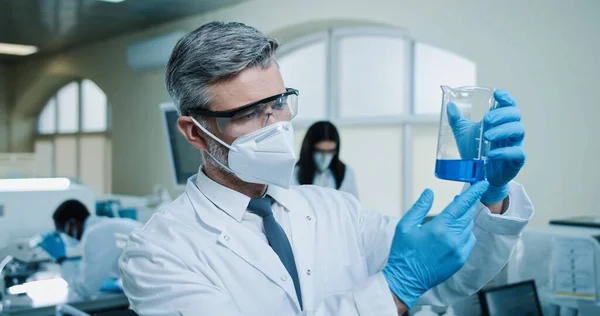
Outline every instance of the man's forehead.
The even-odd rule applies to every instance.
[[[286,91],[281,75],[277,66],[274,63],[271,67],[264,69],[257,67],[244,70],[234,77],[229,80],[219,83],[211,88],[211,95],[210,110],[217,111],[227,111]]]

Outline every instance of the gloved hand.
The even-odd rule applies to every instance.
[[[102,292],[119,293],[123,292],[120,282],[118,279],[114,279],[110,278],[105,280],[100,290]]]
[[[468,259],[475,244],[476,240],[472,232],[474,215],[476,210],[475,206],[481,196],[488,188],[489,184],[484,181],[473,185],[460,195],[455,198],[442,212],[426,224],[419,226],[432,206],[433,200],[433,192],[428,189],[424,191],[419,199],[400,221],[396,228],[388,261],[382,272],[392,292],[410,309],[420,296],[430,289],[446,280],[460,269]]]
[[[66,251],[64,242],[58,232],[51,232],[44,235],[41,242],[37,245],[45,251],[56,261],[60,259],[64,259],[66,256]]]
[[[503,90],[495,90],[494,97],[498,104],[496,108],[488,112],[484,118],[484,138],[490,142],[490,150],[487,155],[488,159],[486,166],[486,176],[490,186],[481,199],[482,203],[492,204],[503,200],[509,195],[508,183],[516,177],[526,160],[526,155],[522,144],[526,130],[521,122],[521,114],[513,97],[507,92]],[[461,158],[466,159],[477,158],[478,145],[476,139],[480,132],[480,122],[474,122],[462,117],[455,103],[449,103],[447,108],[449,123],[457,142]]]

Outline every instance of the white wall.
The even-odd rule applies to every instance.
[[[526,144],[529,160],[519,179],[527,188],[536,205],[535,223],[545,223],[549,218],[571,216],[577,214],[598,214],[595,195],[600,186],[600,172],[593,163],[599,154],[600,142],[596,141],[596,122],[600,112],[595,92],[600,81],[600,20],[596,17],[600,9],[600,1],[520,0],[489,1],[469,0],[332,0],[328,1],[312,0],[296,1],[263,0],[248,2],[139,33],[121,37],[42,60],[28,62],[16,68],[14,82],[12,150],[31,150],[35,116],[51,91],[73,77],[87,77],[95,81],[106,93],[112,106],[113,146],[113,190],[119,193],[147,194],[154,184],[170,182],[164,135],[157,105],[167,100],[162,71],[134,73],[125,66],[125,47],[133,40],[174,30],[191,30],[206,22],[214,20],[241,21],[283,38],[288,38],[305,30],[347,22],[384,24],[405,29],[413,38],[447,49],[477,62],[479,84],[509,89],[517,97],[527,129]],[[383,168],[388,166],[374,163],[374,167]],[[416,170],[415,177],[425,170]]]

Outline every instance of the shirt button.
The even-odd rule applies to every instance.
[[[287,281],[288,277],[286,275],[282,275],[280,279],[282,279],[280,280],[284,282]]]
[[[230,239],[230,237],[226,235],[222,238],[226,241],[229,241]]]
[[[306,218],[309,222],[310,221],[312,220],[311,216],[306,216]]]
[[[311,275],[311,270],[309,269],[307,269],[306,272],[307,275]]]

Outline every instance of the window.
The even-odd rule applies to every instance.
[[[72,82],[59,90],[56,96],[56,102],[58,105],[58,115],[57,124],[59,133],[76,133],[79,129],[79,113],[80,109],[79,104],[79,84],[76,82]]]
[[[51,98],[45,106],[42,111],[38,119],[38,132],[41,134],[54,134],[56,131],[56,120],[57,122],[56,113],[56,98]]]
[[[326,88],[326,41],[321,36],[317,36],[315,41],[290,52],[278,60],[282,75],[287,86],[301,91],[302,97],[298,99],[300,109],[296,117],[301,120],[318,120],[326,117],[326,96],[325,92]]]
[[[476,85],[476,66],[474,62],[443,49],[416,41],[396,29],[371,27],[353,27],[334,29],[300,38],[282,46],[278,61],[286,85],[300,90],[299,113],[294,122],[296,129],[296,147],[298,152],[306,130],[315,120],[327,119],[336,124],[342,136],[341,159],[355,170],[361,202],[365,207],[375,209],[386,214],[399,216],[411,206],[425,188],[431,188],[435,194],[435,202],[430,214],[438,214],[461,190],[463,184],[439,180],[434,175],[441,96],[440,84],[454,87]]]
[[[398,115],[403,113],[403,106],[406,102],[405,81],[406,64],[404,60],[406,47],[403,39],[373,35],[361,36],[341,36],[338,42],[338,92],[341,117],[349,117],[360,118],[377,116]]]
[[[71,82],[61,88],[49,99],[39,115],[37,127],[38,135],[35,146],[37,176],[63,176],[77,179],[94,189],[97,194],[109,193],[111,189],[110,178],[110,143],[108,129],[108,105],[106,95],[96,84],[89,80],[84,80]]]

